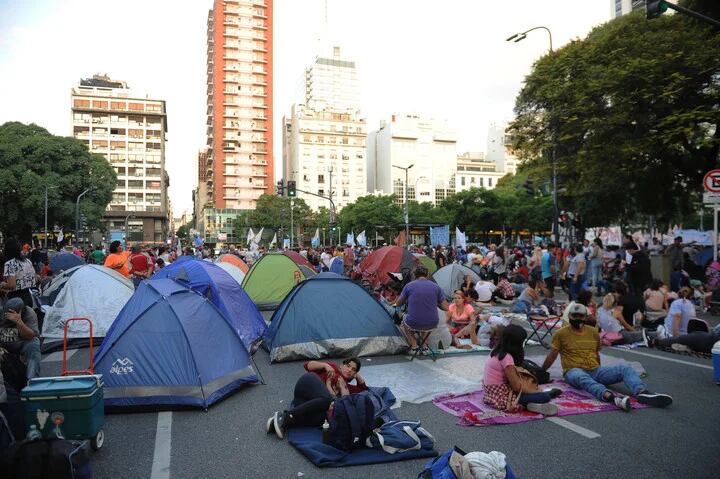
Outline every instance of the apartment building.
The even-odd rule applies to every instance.
[[[486,156],[487,160],[494,163],[498,171],[515,174],[520,161],[515,154],[512,146],[513,136],[507,131],[508,125],[504,123],[494,123],[489,126],[487,137],[487,152]]]
[[[78,86],[71,89],[71,103],[73,136],[85,144],[91,152],[101,154],[107,159],[117,174],[117,183],[110,203],[103,217],[104,228],[109,232],[122,232],[128,241],[164,243],[169,233],[169,212],[167,191],[169,184],[169,178],[165,170],[165,146],[167,123],[165,101],[151,98],[131,91],[125,82],[110,79],[107,75],[96,75],[91,78],[81,80]]]
[[[273,94],[272,33],[272,0],[215,0],[207,21],[207,168],[204,179],[209,197],[208,205],[223,210],[241,210],[254,209],[259,195],[273,193],[274,180],[272,137]]]
[[[465,152],[457,156],[457,171],[455,179],[456,191],[463,191],[472,188],[480,188],[493,189],[497,184],[498,180],[504,176],[506,172],[498,169],[495,163],[488,160],[483,152]]]

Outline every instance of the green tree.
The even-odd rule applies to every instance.
[[[256,209],[242,213],[235,222],[234,233],[237,237],[242,238],[246,237],[248,229],[252,228],[256,233],[261,228],[268,230],[282,230],[284,234],[289,234],[291,222],[290,205],[292,199],[285,197],[279,197],[275,195],[263,195],[257,200]],[[299,198],[293,198],[294,204],[292,218],[294,228],[302,232],[305,226],[309,225],[312,219],[312,213],[306,202]],[[280,241],[280,235],[277,240]]]
[[[90,153],[82,142],[73,138],[54,136],[43,128],[34,124],[27,125],[17,122],[8,122],[0,126],[0,230],[6,235],[17,235],[28,241],[33,231],[41,228],[44,223],[44,189],[48,185],[48,225],[58,224],[74,230],[76,197],[87,188],[93,188],[80,202],[80,212],[86,215],[89,228],[97,228],[103,213],[111,200],[116,181],[116,174],[103,156]]]
[[[551,150],[554,145],[560,187],[565,189],[561,204],[580,213],[589,227],[617,221],[624,222],[646,215],[655,215],[661,223],[682,217],[692,210],[693,203],[698,201],[702,176],[708,170],[717,166],[720,141],[720,35],[702,23],[682,15],[665,15],[649,22],[640,11],[596,27],[584,40],[576,40],[537,61],[516,101],[516,119],[511,126],[516,151],[528,164],[528,172],[542,180],[550,179]],[[693,3],[711,5],[701,1]]]
[[[394,197],[390,195],[386,196],[376,196],[370,195],[359,198],[355,203],[346,206],[338,213],[338,224],[343,232],[353,231],[357,234],[364,230],[368,238],[372,237],[377,233],[387,237],[388,231],[394,233],[397,228],[403,221],[403,216],[402,209],[394,203]]]
[[[471,188],[450,196],[443,201],[442,206],[448,213],[448,218],[452,227],[458,227],[462,230],[476,232],[487,232],[494,229],[501,229],[503,222],[500,199],[495,191],[482,188]]]
[[[189,231],[189,226],[186,224],[181,226],[177,229],[176,236],[177,237],[182,239],[186,239],[188,237]]]
[[[408,205],[409,215],[409,220],[410,224],[444,224],[449,222],[449,216],[447,210],[439,206],[435,206],[429,202],[425,202],[419,203],[415,201],[410,201]]]

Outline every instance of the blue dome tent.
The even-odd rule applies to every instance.
[[[84,260],[75,254],[66,252],[62,252],[55,255],[50,259],[49,268],[55,275],[74,267],[86,264]]]
[[[209,299],[223,313],[242,340],[248,350],[252,351],[254,343],[260,338],[266,339],[267,327],[260,313],[254,303],[231,275],[218,265],[204,261],[189,259],[181,262],[175,262],[158,271],[151,279],[170,278],[180,281]]]
[[[272,317],[269,332],[270,340],[269,347],[271,362],[286,361],[306,358],[311,359],[342,356],[361,356],[395,354],[407,349],[407,342],[386,311],[365,289],[346,278],[333,273],[325,272],[299,283],[284,299]]]
[[[169,278],[142,282],[136,292],[120,313],[107,334],[105,340],[95,355],[95,373],[103,375],[105,405],[111,407],[166,407],[189,406],[206,408],[246,384],[258,382],[248,353],[242,341],[219,310],[206,297]]]

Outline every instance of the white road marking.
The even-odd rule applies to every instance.
[[[170,475],[171,443],[172,412],[159,412],[158,415],[154,453],[150,479],[169,479]]]
[[[628,350],[622,349],[621,351],[639,355],[662,360],[668,361],[691,366],[712,370],[714,369],[713,366],[706,365],[677,359],[638,351],[632,350]]]
[[[556,417],[548,417],[545,419],[557,425],[558,425],[583,436],[589,439],[594,439],[600,437],[600,434],[570,422],[564,419]]]
[[[62,351],[55,351],[45,356],[41,361],[42,363],[47,362],[61,362],[63,353]],[[71,349],[67,351],[67,358],[68,360],[79,350],[75,349]]]

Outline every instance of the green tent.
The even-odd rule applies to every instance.
[[[247,273],[242,282],[242,287],[251,299],[260,310],[271,310],[276,308],[295,285],[299,281],[307,279],[309,273],[299,266],[291,259],[283,254],[269,253],[260,258]]]
[[[423,254],[413,254],[418,260],[421,264],[427,268],[430,275],[435,274],[433,273],[438,269],[433,259]]]

